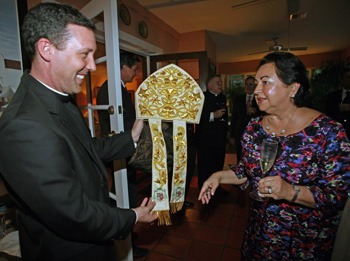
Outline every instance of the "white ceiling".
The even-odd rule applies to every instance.
[[[278,43],[286,47],[309,47],[306,51],[293,52],[298,55],[344,50],[350,47],[350,0],[289,0],[243,0],[139,0],[137,1],[181,34],[199,30],[207,30],[216,44],[217,50],[217,63],[261,59],[266,53],[255,55],[248,54],[266,50],[273,44],[272,39],[278,37]],[[293,12],[308,12],[305,18],[289,22],[289,10]],[[237,4],[243,4],[236,7],[231,7]]]
[[[286,47],[309,47],[306,51],[293,52],[297,55],[310,54],[344,50],[350,47],[350,0],[136,0],[181,34],[201,30],[207,30],[216,44],[217,63],[242,61],[260,59],[268,52],[255,55],[248,54],[266,50],[273,44],[272,38],[279,38],[278,43]],[[305,18],[289,22],[289,10],[293,12],[308,12]],[[91,0],[57,0],[79,7],[83,6]]]

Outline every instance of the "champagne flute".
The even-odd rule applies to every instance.
[[[262,172],[262,178],[265,177],[266,173],[270,170],[274,163],[276,156],[278,148],[278,142],[276,141],[265,139],[262,144],[261,150],[260,161],[260,165]],[[254,191],[250,192],[250,196],[254,199],[260,201],[264,201],[268,199],[266,198],[261,198],[257,190]]]
[[[226,103],[224,102],[218,102],[217,105],[218,109],[225,110],[225,112],[223,116],[219,118],[219,121],[225,121],[224,115],[226,114],[226,109],[227,109],[226,107]]]

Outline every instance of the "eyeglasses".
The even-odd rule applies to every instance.
[[[252,87],[254,87],[258,84],[252,83],[246,83],[245,85]]]

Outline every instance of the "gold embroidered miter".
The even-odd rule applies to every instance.
[[[152,200],[156,202],[155,210],[158,214],[158,223],[167,225],[171,224],[170,213],[175,213],[183,208],[183,203],[185,199],[185,192],[187,165],[187,145],[186,122],[193,123],[199,123],[204,101],[204,96],[201,89],[194,79],[186,72],[182,69],[174,64],[170,64],[158,70],[151,75],[140,85],[135,94],[136,113],[138,119],[148,119],[152,136],[153,149],[152,154]],[[169,205],[168,182],[167,157],[166,146],[162,131],[161,124],[162,120],[173,122],[173,171],[172,175],[170,204]]]

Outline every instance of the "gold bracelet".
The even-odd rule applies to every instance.
[[[298,197],[299,194],[301,189],[300,188],[299,186],[293,185],[293,190],[294,188],[295,193],[293,197],[290,201],[292,203],[294,203]]]

